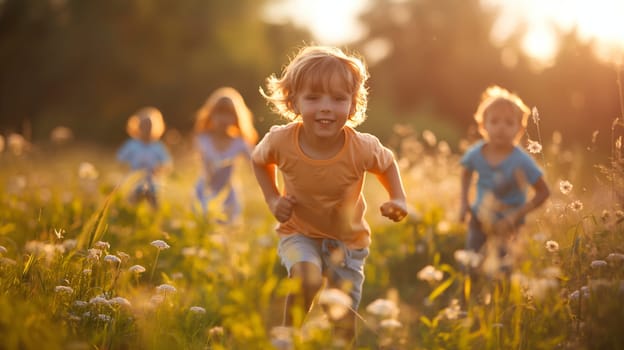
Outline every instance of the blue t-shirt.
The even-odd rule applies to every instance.
[[[122,145],[117,154],[117,159],[122,162],[129,164],[132,170],[146,170],[150,172],[159,167],[171,161],[171,157],[164,144],[160,141],[153,141],[148,143],[135,139],[129,139]]]
[[[516,208],[523,205],[526,201],[527,184],[534,185],[543,174],[542,170],[538,166],[532,157],[520,147],[515,146],[509,156],[498,164],[493,167],[484,157],[481,151],[486,141],[480,140],[466,151],[460,162],[466,168],[474,171],[478,174],[476,198],[472,206],[473,213],[477,213],[482,204],[485,197],[488,193],[492,193],[496,199],[511,208]]]
[[[209,165],[214,171],[209,178],[210,187],[213,191],[217,192],[229,184],[233,169],[233,164],[234,160],[238,155],[242,154],[249,159],[251,151],[247,143],[241,138],[234,138],[228,147],[222,151],[214,147],[213,140],[209,134],[203,133],[196,136],[196,144],[200,154],[204,166]],[[205,173],[203,177],[209,177]]]

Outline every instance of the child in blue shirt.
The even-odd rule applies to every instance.
[[[222,205],[224,218],[216,220],[225,223],[231,223],[240,216],[241,208],[236,192],[231,182],[234,161],[239,155],[249,160],[252,149],[258,138],[257,132],[253,124],[253,115],[246,105],[242,96],[236,89],[229,87],[221,87],[213,92],[196,114],[195,130],[196,136],[195,141],[196,147],[201,157],[202,165],[202,174],[196,183],[195,192],[200,202],[204,215],[207,210],[208,203],[215,198],[224,198]]]
[[[543,173],[531,156],[517,145],[525,131],[530,110],[518,96],[499,86],[491,86],[486,89],[474,116],[483,139],[479,141],[468,149],[462,158],[461,193],[460,221],[464,221],[470,216],[466,245],[466,249],[479,252],[489,238],[496,237],[505,242],[517,235],[519,227],[524,223],[526,215],[541,206],[550,195],[550,191],[544,179]],[[478,176],[476,186],[476,198],[470,205],[468,195],[474,173]],[[533,187],[534,194],[527,202],[527,186]],[[503,247],[499,254],[507,254]]]
[[[156,194],[157,188],[154,178],[156,174],[165,169],[170,168],[171,164],[171,157],[165,145],[160,140],[165,128],[161,112],[157,109],[153,107],[145,107],[138,111],[128,119],[126,130],[131,138],[122,145],[117,154],[117,158],[120,162],[128,165],[132,171],[140,171],[144,172],[144,176],[130,195],[130,202],[136,203],[145,198],[154,209],[158,206],[157,198]]]

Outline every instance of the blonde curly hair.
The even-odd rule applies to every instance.
[[[295,100],[299,92],[307,86],[321,90],[326,91],[332,77],[339,76],[349,92],[353,95],[351,113],[348,118],[347,125],[354,127],[362,123],[366,118],[368,91],[366,84],[369,74],[363,60],[353,54],[348,55],[339,48],[323,46],[308,46],[301,49],[284,69],[280,78],[273,74],[266,79],[266,90],[260,89],[261,94],[271,106],[273,111],[292,122],[300,117],[295,108]]]

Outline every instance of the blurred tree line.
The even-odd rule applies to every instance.
[[[0,6],[0,134],[12,131],[29,134],[35,140],[46,137],[53,127],[61,124],[73,129],[78,139],[117,145],[125,136],[124,125],[128,116],[142,106],[153,105],[161,110],[169,127],[178,129],[184,134],[190,131],[195,111],[213,89],[225,85],[240,89],[254,112],[259,130],[263,132],[279,119],[268,110],[257,90],[269,74],[278,73],[296,48],[313,40],[310,33],[290,23],[269,23],[263,17],[263,9],[271,0],[118,0],[96,1],[72,0],[2,0]],[[429,129],[452,143],[470,133],[473,113],[481,93],[489,84],[499,84],[517,93],[530,105],[539,108],[541,134],[548,138],[556,129],[563,134],[564,141],[590,146],[594,129],[600,131],[598,142],[610,142],[612,121],[621,115],[617,81],[618,71],[614,65],[600,61],[594,54],[591,42],[582,42],[575,31],[560,33],[560,49],[552,65],[540,70],[521,49],[522,27],[504,43],[495,44],[490,39],[496,12],[481,7],[479,0],[374,0],[372,7],[360,18],[369,30],[366,37],[343,47],[366,57],[371,71],[369,120],[360,128],[385,138],[389,136],[395,123],[410,124],[417,130]],[[528,130],[535,139],[535,129]]]

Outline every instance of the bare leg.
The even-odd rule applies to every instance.
[[[322,273],[319,267],[312,263],[306,262],[300,262],[292,265],[290,272],[290,278],[300,280],[301,284],[301,294],[291,294],[287,296],[284,314],[284,325],[288,326],[292,326],[295,321],[299,323],[304,320],[297,320],[293,319],[293,308],[297,306],[301,308],[304,312],[308,312],[316,295],[320,289],[323,283],[323,278]],[[301,324],[296,324],[297,327],[301,326]]]

